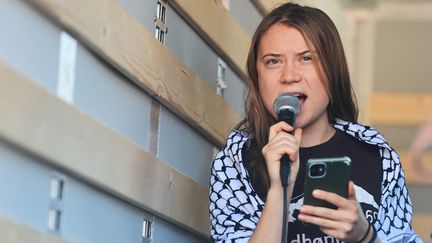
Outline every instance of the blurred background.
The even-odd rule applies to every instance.
[[[245,85],[245,62],[251,36],[262,17],[281,1],[275,0],[62,0],[0,0],[0,242],[203,242],[209,242],[208,189],[209,169],[215,152],[224,144],[227,134],[242,117]],[[321,8],[334,20],[342,37],[361,111],[360,121],[376,127],[400,154],[414,208],[414,228],[426,243],[430,241],[432,230],[432,179],[412,169],[409,148],[418,128],[432,113],[432,0],[300,0],[295,2]],[[432,154],[430,148],[422,156],[422,172],[432,173]]]

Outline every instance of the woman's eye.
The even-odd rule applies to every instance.
[[[311,61],[312,59],[312,57],[310,56],[303,56],[303,61]]]
[[[270,59],[266,61],[266,64],[278,64],[279,62],[279,60],[277,59]]]

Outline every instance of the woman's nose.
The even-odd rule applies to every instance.
[[[296,65],[287,63],[283,69],[281,76],[281,82],[288,83],[301,81],[301,73],[299,67],[296,67]]]

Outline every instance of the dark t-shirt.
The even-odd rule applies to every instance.
[[[304,148],[300,148],[300,167],[295,186],[289,210],[290,214],[289,221],[289,232],[288,234],[289,242],[295,243],[306,242],[338,242],[332,238],[322,233],[319,228],[312,225],[306,225],[297,219],[300,206],[303,205],[303,198],[305,170],[306,161],[310,158],[335,157],[347,156],[351,158],[351,180],[356,184],[356,195],[359,202],[366,217],[371,223],[375,221],[378,212],[381,193],[382,171],[382,162],[379,155],[379,150],[377,146],[367,144],[358,140],[351,136],[336,129],[336,133],[331,139],[324,143],[316,146]],[[252,185],[263,200],[266,198],[266,193],[262,188],[262,184],[257,177],[251,175]],[[249,152],[253,150],[250,146],[249,149],[243,150],[248,154],[244,154],[246,168],[250,171],[250,167],[247,158],[250,157]]]
[[[295,204],[298,200],[303,198],[303,192],[305,172],[305,167],[306,163],[309,158],[332,157],[336,157],[347,156],[351,158],[351,180],[356,184],[356,195],[364,213],[369,221],[373,222],[376,218],[378,211],[381,194],[382,170],[382,163],[379,154],[379,150],[377,146],[367,144],[359,141],[353,137],[338,130],[337,129],[335,135],[328,141],[320,145],[306,148],[300,148],[300,167],[291,202]],[[317,227],[307,226],[297,220],[298,210],[293,214],[295,222],[290,222],[289,229],[289,242],[303,242],[307,241],[305,238],[311,239],[311,242],[320,242],[317,238],[321,238],[322,242],[331,242],[328,236],[325,236]]]

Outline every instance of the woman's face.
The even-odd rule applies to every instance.
[[[259,92],[266,108],[274,117],[277,117],[273,109],[273,101],[280,95],[287,92],[297,95],[301,103],[301,111],[297,117],[296,122],[297,127],[307,128],[308,126],[324,122],[328,124],[327,112],[326,111],[329,100],[318,71],[320,64],[313,47],[309,48],[303,36],[297,29],[278,23],[269,28],[262,37],[259,43],[256,64],[258,75]]]

